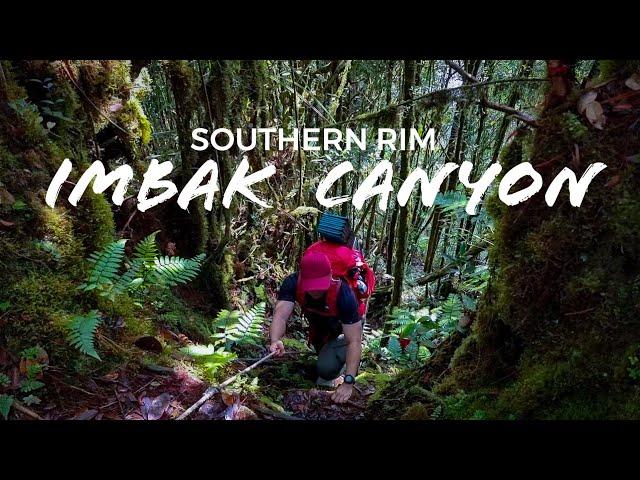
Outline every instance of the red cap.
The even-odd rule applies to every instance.
[[[326,255],[319,253],[311,252],[303,256],[300,265],[300,272],[299,272],[302,291],[321,291],[329,289],[332,276],[331,273],[331,265],[329,260]]]

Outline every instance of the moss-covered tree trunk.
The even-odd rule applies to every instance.
[[[550,85],[536,131],[521,128],[502,156],[503,172],[525,160],[532,163],[543,176],[544,189],[521,205],[507,207],[494,196],[488,200],[488,210],[495,219],[496,229],[490,253],[491,282],[481,303],[471,333],[453,355],[450,374],[436,388],[437,393],[460,394],[467,409],[457,414],[471,416],[480,409],[488,417],[545,418],[638,418],[640,414],[640,388],[632,376],[631,359],[639,357],[640,345],[640,246],[636,238],[640,229],[640,177],[637,160],[640,149],[637,121],[640,110],[638,94],[624,83],[638,68],[638,63],[602,62],[596,100],[603,107],[606,121],[602,129],[596,128],[578,109],[578,101],[585,92],[577,90],[570,61],[548,61]],[[553,207],[546,206],[543,192],[563,166],[574,170],[578,178],[593,162],[604,162],[609,167],[593,180],[580,208],[570,205],[566,184]],[[528,180],[514,185],[513,191],[526,187]]]
[[[398,220],[397,242],[395,256],[394,279],[392,297],[390,307],[392,308],[399,305],[401,297],[404,282],[405,266],[405,261],[407,250],[408,206],[399,207]],[[404,65],[403,100],[410,101],[413,96],[412,89],[416,80],[416,62],[412,60],[405,60]],[[400,177],[403,181],[409,174],[409,152],[405,148],[400,155]],[[406,132],[412,127],[413,121],[413,108],[410,103],[402,119],[402,127]]]

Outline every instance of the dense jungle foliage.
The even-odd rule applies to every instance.
[[[305,342],[305,320],[296,314],[285,339],[287,354],[240,376],[198,409],[192,418],[343,419],[640,419],[640,171],[640,63],[635,61],[550,60],[236,61],[229,60],[5,61],[0,61],[0,262],[5,276],[0,292],[0,413],[3,418],[174,419],[201,396],[208,384],[220,383],[267,353],[269,320],[281,280],[296,269],[303,250],[317,238],[316,223],[323,210],[314,197],[318,182],[336,165],[349,159],[356,171],[340,180],[331,195],[352,196],[361,181],[382,158],[394,163],[392,202],[383,212],[374,196],[359,211],[348,201],[332,210],[349,217],[369,264],[376,270],[377,289],[369,305],[356,395],[345,405],[334,405],[313,382],[314,356]],[[247,156],[253,172],[273,163],[278,173],[252,188],[275,207],[266,209],[238,196],[226,210],[217,195],[209,212],[200,198],[183,211],[173,199],[143,212],[136,209],[136,192],[152,159],[174,163],[170,178],[180,189],[210,157],[217,163],[223,190],[243,155],[238,149],[198,152],[191,148],[193,128],[363,128],[437,128],[437,149],[427,150],[251,150]],[[417,194],[402,208],[393,199],[403,180],[417,166],[431,174],[445,162],[473,162],[475,179],[494,161],[506,169],[529,161],[548,184],[565,165],[581,175],[590,163],[604,162],[608,168],[593,181],[580,209],[571,205],[566,186],[551,209],[541,194],[510,208],[499,201],[496,184],[490,187],[475,216],[464,212],[471,191],[449,176],[432,207],[425,207]],[[136,175],[121,207],[111,203],[112,188],[100,195],[87,190],[76,208],[66,201],[81,173],[98,159],[111,169],[130,164]],[[45,192],[65,157],[75,165],[54,209],[45,205]]]

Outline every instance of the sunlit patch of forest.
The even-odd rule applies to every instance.
[[[180,417],[212,385],[224,385],[188,418],[198,419],[569,419],[640,418],[640,198],[640,62],[634,61],[552,60],[265,60],[0,61],[0,262],[5,276],[0,293],[0,415],[6,419],[167,419]],[[304,249],[318,239],[317,223],[324,209],[314,195],[319,182],[339,163],[350,160],[355,170],[340,179],[327,196],[351,198],[364,178],[383,159],[394,164],[393,189],[388,207],[382,211],[375,196],[358,209],[346,201],[330,211],[347,217],[376,280],[363,331],[363,351],[354,394],[346,404],[337,405],[313,382],[314,356],[306,341],[307,322],[297,309],[285,336],[286,355],[241,372],[268,353],[268,328],[282,279],[296,270]],[[452,175],[445,179],[432,207],[423,205],[416,190],[403,207],[394,198],[408,172],[421,167],[430,176],[445,163],[473,162],[472,181],[498,161],[504,171],[529,161],[547,184],[566,166],[580,175],[594,162],[604,162],[608,168],[593,180],[580,208],[572,207],[566,186],[553,207],[546,205],[543,191],[517,206],[505,206],[492,183],[473,216],[464,211],[471,192]],[[184,211],[173,199],[142,212],[136,208],[139,186],[152,159],[174,163],[169,178],[181,189],[207,159],[216,161],[222,191],[245,154],[253,172],[274,164],[278,173],[251,188],[273,208],[263,208],[237,195],[227,209],[218,194],[209,212],[199,197]],[[239,149],[195,151],[191,131],[198,128],[366,128],[372,137],[366,150]],[[67,200],[81,173],[98,159],[110,170],[127,163],[136,173],[122,206],[111,203],[112,188],[99,195],[88,190],[75,208]],[[379,128],[436,130],[436,150],[377,150],[374,138]],[[75,165],[53,209],[45,204],[46,190],[65,157]],[[513,188],[527,187],[526,178]]]

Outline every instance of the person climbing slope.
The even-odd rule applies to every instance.
[[[346,224],[348,219],[324,213],[318,228],[322,240],[311,245],[304,253],[300,263],[299,271],[288,276],[281,284],[270,330],[271,345],[270,350],[280,357],[285,353],[282,339],[285,333],[287,320],[291,317],[296,301],[309,323],[309,342],[318,355],[317,369],[319,385],[338,387],[332,395],[333,402],[344,403],[351,397],[361,357],[362,345],[362,328],[366,313],[366,300],[373,292],[375,281],[373,272],[364,261],[360,252],[352,248],[353,237],[347,224],[342,226],[339,234],[325,228],[327,219]]]

